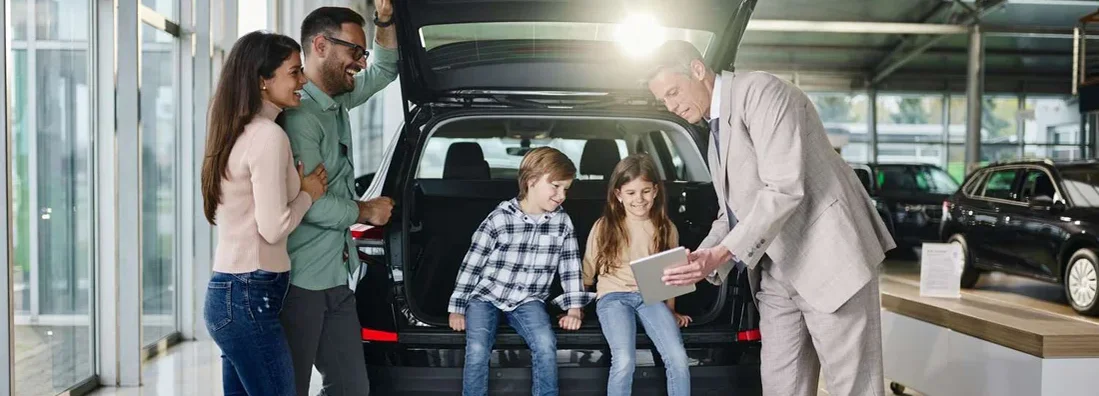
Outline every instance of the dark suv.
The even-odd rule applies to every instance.
[[[1069,302],[1077,312],[1088,315],[1099,315],[1099,304],[1096,297],[1099,258],[1096,254],[1099,249],[1099,162],[1056,163],[1049,161],[996,164],[982,168],[970,175],[959,191],[943,203],[942,240],[963,246],[966,259],[961,282],[962,287],[973,288],[982,271],[995,270],[1062,284]]]
[[[356,293],[369,373],[374,394],[457,394],[461,388],[465,335],[448,328],[447,303],[475,228],[499,202],[517,196],[516,173],[523,154],[537,146],[557,147],[576,163],[579,173],[563,206],[573,221],[580,246],[584,246],[590,230],[605,206],[607,179],[620,157],[645,151],[658,163],[668,197],[667,208],[683,245],[694,249],[705,237],[717,212],[717,202],[704,157],[708,136],[705,128],[687,124],[667,112],[638,84],[640,74],[611,38],[630,41],[633,36],[615,36],[616,24],[628,9],[619,2],[536,0],[453,1],[411,0],[394,2],[400,43],[400,76],[405,118],[365,196],[391,196],[397,203],[389,226],[356,232],[367,267]],[[690,358],[693,394],[761,394],[758,318],[744,271],[718,287],[702,281],[695,292],[677,299],[677,309],[695,319],[681,334]],[[740,38],[755,1],[696,0],[661,4],[669,10],[651,9],[669,28],[668,37],[683,37],[702,49],[710,66],[720,70],[731,64]],[[580,331],[563,331],[556,327],[561,394],[605,395],[610,357],[601,324],[591,303]],[[491,364],[490,394],[530,393],[530,350],[510,327],[501,323]],[[639,327],[635,394],[664,394],[663,361]],[[561,292],[556,280],[552,297]],[[551,318],[561,312],[550,306]]]
[[[877,163],[863,164],[850,164],[875,204],[880,215],[890,231],[894,239],[900,247],[917,247],[924,242],[939,241],[942,201],[957,191],[959,184],[944,170],[937,166],[926,164],[881,164]]]

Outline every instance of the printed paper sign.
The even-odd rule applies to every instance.
[[[924,297],[937,297],[960,298],[960,280],[964,264],[963,253],[960,245],[945,243],[924,243],[922,247],[920,282],[920,295]]]

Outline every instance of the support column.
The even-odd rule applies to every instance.
[[[0,20],[5,28],[0,28],[0,96],[0,144],[0,202],[4,203],[0,210],[0,270],[0,321],[0,381],[0,396],[10,396],[13,392],[12,383],[13,369],[13,340],[14,330],[12,318],[12,298],[13,292],[11,260],[10,261],[9,214],[12,205],[8,195],[9,186],[10,164],[7,154],[9,152],[8,145],[12,133],[9,114],[13,107],[9,100],[12,96],[8,86],[8,57],[11,53],[8,43],[6,27],[11,26],[6,9],[6,1],[0,1]]]
[[[984,67],[983,34],[979,25],[975,25],[970,28],[968,65],[967,76],[967,129],[965,145],[966,149],[965,156],[967,175],[977,168],[980,162],[980,155],[983,87]]]
[[[194,112],[193,146],[194,150],[194,169],[196,173],[196,181],[201,178],[199,174],[205,153],[205,142],[207,134],[207,111],[214,81],[212,74],[211,23],[211,13],[215,11],[211,0],[194,0],[194,5],[197,11],[194,25],[195,33],[191,36],[195,43],[193,100]],[[194,264],[192,270],[193,275],[196,317],[192,335],[194,339],[209,340],[209,335],[202,321],[202,305],[204,301],[205,292],[212,268],[213,247],[212,238],[212,227],[205,218],[202,208],[201,188],[195,188],[192,197],[195,203],[194,222]]]
[[[97,306],[98,371],[101,384],[107,386],[139,386],[141,382],[142,345],[141,328],[141,244],[140,221],[141,193],[140,162],[141,150],[139,115],[140,55],[140,25],[138,0],[98,0],[96,29],[96,98],[94,106],[97,116],[95,191],[97,217],[97,270],[96,274]]]

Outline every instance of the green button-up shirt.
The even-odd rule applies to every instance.
[[[310,172],[319,164],[324,164],[328,173],[328,188],[325,195],[313,203],[299,226],[289,235],[287,243],[291,264],[291,284],[309,290],[323,290],[348,284],[348,275],[361,265],[348,228],[357,222],[359,213],[355,191],[355,177],[352,159],[352,132],[349,120],[348,110],[367,102],[370,97],[397,78],[397,51],[375,45],[373,64],[357,76],[354,90],[334,97],[329,96],[310,81],[304,88],[300,106],[283,112],[278,120],[288,134],[295,160],[303,162],[305,172]]]

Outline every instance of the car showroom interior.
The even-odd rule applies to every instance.
[[[1041,396],[1096,395],[1099,351],[1099,0],[0,0],[0,128],[0,198],[0,396],[109,395],[890,395]]]

